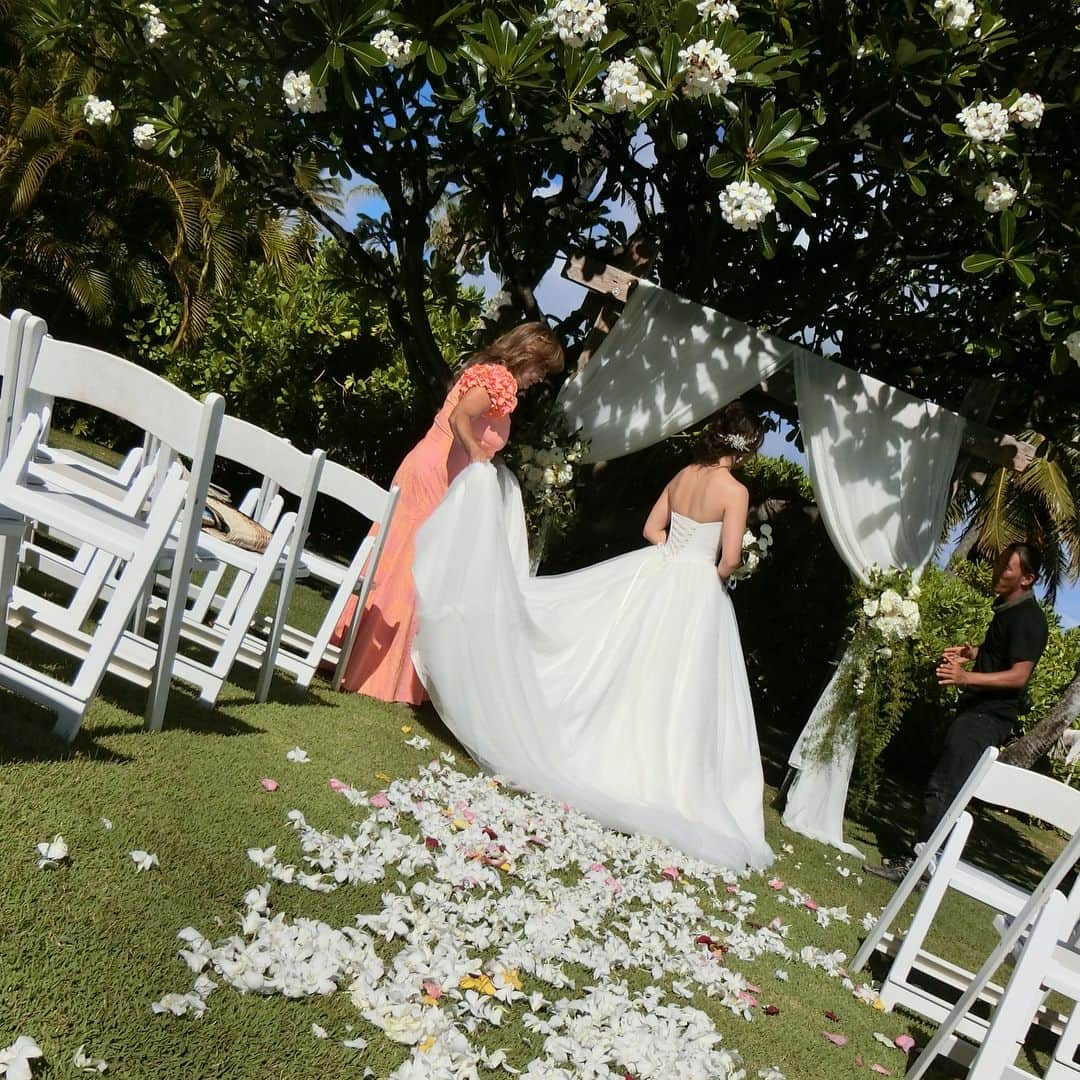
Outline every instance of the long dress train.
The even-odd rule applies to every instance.
[[[416,667],[441,717],[477,761],[520,786],[562,799],[611,827],[653,835],[714,864],[733,867],[769,865],[773,854],[764,840],[762,771],[748,683],[732,604],[714,569],[722,526],[673,515],[667,544],[636,551],[567,575],[529,578],[523,513],[517,485],[506,471],[483,464],[467,467],[417,536],[414,575],[420,626],[413,650]]]

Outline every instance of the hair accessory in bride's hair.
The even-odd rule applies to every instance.
[[[732,433],[724,435],[724,440],[733,450],[744,453],[751,449],[750,441],[746,436],[736,433]]]

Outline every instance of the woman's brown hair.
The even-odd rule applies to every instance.
[[[552,330],[543,322],[526,322],[501,335],[469,358],[464,366],[468,367],[478,364],[491,363],[503,365],[515,376],[523,370],[536,368],[546,375],[562,372],[565,361],[565,353],[562,343]]]
[[[723,407],[697,439],[694,449],[695,460],[698,464],[711,465],[728,456],[734,455],[738,458],[748,458],[757,452],[764,439],[765,427],[761,417],[749,411],[741,401],[736,400]]]

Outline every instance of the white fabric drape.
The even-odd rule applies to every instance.
[[[804,354],[795,359],[797,400],[810,477],[827,532],[854,577],[866,582],[872,567],[909,569],[918,577],[926,566],[941,535],[953,473],[965,426],[961,416],[820,357]],[[829,763],[813,762],[808,753],[823,725],[839,670],[813,709],[788,762],[800,772],[790,790],[783,821],[791,829],[859,856],[860,852],[843,841],[843,816],[856,745],[839,747]]]
[[[701,421],[799,356],[813,356],[798,345],[760,332],[740,322],[641,280],[630,296],[620,317],[584,369],[565,383],[558,399],[571,431],[579,429],[590,442],[588,461],[606,461],[648,447]]]

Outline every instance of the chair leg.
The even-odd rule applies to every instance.
[[[68,744],[73,742],[81,728],[84,714],[79,710],[56,708],[56,719],[52,731],[54,736]]]
[[[0,654],[5,654],[8,629],[7,617],[18,568],[21,539],[13,535],[2,535],[0,539]]]

